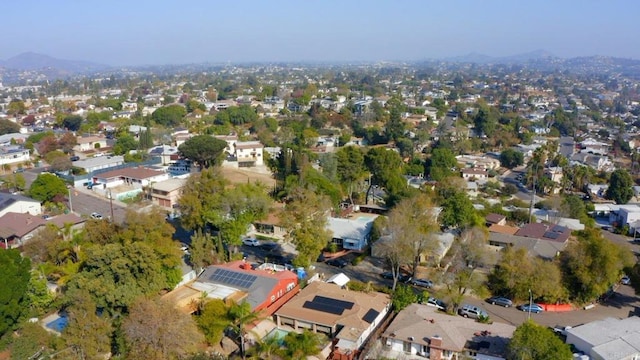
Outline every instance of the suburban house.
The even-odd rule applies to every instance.
[[[0,146],[0,166],[4,165],[20,163],[27,161],[30,161],[30,150],[26,149],[21,145],[6,145],[4,146]]]
[[[485,220],[486,226],[490,226],[494,224],[501,225],[506,225],[506,218],[504,215],[493,213],[489,213],[485,218]]]
[[[502,225],[494,224],[489,227],[489,245],[501,248],[512,246],[517,249],[522,248],[526,249],[532,255],[547,259],[552,259],[556,257],[566,248],[571,231],[569,228],[558,225],[539,223],[532,223],[526,225],[520,229]]]
[[[123,165],[124,163],[124,156],[102,156],[98,157],[87,158],[73,162],[73,166],[79,168],[84,169],[86,173],[90,174],[96,171],[108,169]]]
[[[586,153],[600,155],[607,155],[608,151],[609,145],[605,143],[597,141],[591,138],[586,139],[580,143],[581,153]]]
[[[97,136],[77,136],[77,145],[74,146],[73,150],[77,152],[84,152],[107,147],[107,140],[105,137]]]
[[[579,153],[572,155],[570,159],[572,164],[579,164],[583,165],[588,166],[598,171],[613,171],[615,167],[611,160],[606,156],[597,155],[586,153]]]
[[[552,190],[553,194],[557,194],[560,192],[561,188],[561,183],[563,176],[563,169],[560,167],[550,167],[544,169],[544,175],[552,181],[556,186],[554,186]]]
[[[114,170],[98,174],[93,176],[93,182],[96,184],[102,185],[104,189],[111,188],[122,185],[127,185],[131,187],[138,188],[147,187],[166,180],[169,179],[169,174],[165,172],[141,167],[128,167]]]
[[[47,222],[56,225],[59,229],[63,230],[68,227],[68,230],[72,233],[79,231],[84,228],[85,222],[87,220],[73,213],[68,213],[66,214],[62,214],[48,219]]]
[[[361,216],[356,219],[337,218],[331,217],[328,218],[327,227],[332,233],[332,242],[347,250],[363,251],[368,244],[373,223],[376,216]]]
[[[500,161],[497,159],[492,157],[486,156],[462,155],[457,155],[456,159],[461,168],[473,168],[489,170],[494,169],[498,169],[500,166]]]
[[[427,250],[422,254],[419,255],[419,262],[422,263],[427,262],[431,264],[439,264],[451,247],[455,239],[455,236],[453,232],[437,232],[431,234],[435,241],[435,245]],[[371,251],[371,256],[381,258],[385,257],[388,242],[392,241],[392,237],[389,235],[384,235],[377,240],[372,246]]]
[[[296,296],[291,299],[275,313],[275,319],[278,327],[285,325],[297,330],[309,329],[314,332],[323,333],[333,339],[332,353],[328,359],[350,360],[357,357],[362,347],[369,337],[382,322],[390,310],[391,306],[390,295],[376,292],[367,293],[350,291],[335,284],[316,281],[310,283]]]
[[[218,299],[228,302],[232,301],[237,303],[248,302],[253,312],[260,312],[264,315],[271,315],[300,291],[297,274],[282,267],[267,263],[254,267],[249,263],[242,260],[222,264],[209,266],[204,271],[195,281],[184,286],[180,287],[165,295],[166,299],[174,303],[180,310],[190,313],[196,310],[191,305],[205,294],[208,299]]]
[[[237,167],[247,167],[262,166],[264,165],[263,154],[262,154],[264,146],[258,141],[247,141],[245,142],[236,142],[235,147],[235,151],[234,155],[237,160]]]
[[[178,158],[179,153],[177,147],[166,145],[160,145],[149,149],[148,153],[152,156],[161,158],[162,164],[170,164],[173,160]]]
[[[8,213],[27,213],[33,215],[40,215],[42,212],[42,210],[40,202],[31,198],[20,195],[16,195],[5,193],[0,192],[0,217]]]
[[[608,360],[631,359],[640,359],[640,318],[636,316],[632,316],[624,319],[607,318],[602,320],[595,321],[571,328],[566,331],[566,343],[575,346],[576,349],[588,355],[591,359]]]
[[[516,328],[511,325],[496,322],[489,324],[485,324],[459,316],[452,316],[439,311],[434,307],[418,304],[411,304],[399,313],[382,335],[377,351],[382,357],[396,359],[405,357],[413,359],[475,359],[492,360],[505,359],[507,346]]]
[[[265,219],[256,220],[253,224],[255,233],[266,236],[280,239],[284,239],[287,232],[283,225],[281,223],[280,216],[280,209],[272,209],[269,213]]]
[[[19,247],[34,236],[41,228],[45,226],[47,222],[39,216],[35,216],[27,213],[20,213],[10,212],[0,216],[0,247],[6,249]]]
[[[182,190],[187,180],[185,179],[172,178],[153,184],[151,191],[151,197],[152,203],[167,209],[173,209],[177,204],[182,192]]]
[[[465,168],[461,170],[462,177],[466,180],[471,179],[486,179],[488,178],[488,174],[487,170],[483,169],[475,168]]]

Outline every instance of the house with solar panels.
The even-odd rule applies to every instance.
[[[270,315],[300,291],[297,274],[282,266],[266,263],[256,267],[243,260],[231,262],[207,267],[196,280],[165,295],[166,300],[174,303],[180,309],[189,313],[195,310],[190,305],[199,299],[205,294],[207,299],[218,299],[228,302],[241,303],[247,301],[251,306],[252,311],[260,312],[264,315]]]
[[[297,295],[280,308],[275,314],[276,323],[278,327],[290,327],[296,330],[302,330],[306,329],[316,332],[325,334],[332,339],[332,351],[330,359],[350,360],[356,358],[370,336],[383,321],[391,309],[391,300],[388,294],[374,292],[366,293],[347,290],[335,284],[316,281],[310,283]]]

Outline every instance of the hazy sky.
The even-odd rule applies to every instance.
[[[640,59],[640,0],[538,0],[534,1],[516,0],[432,0],[361,1],[357,0],[246,0],[242,1],[228,0],[101,0],[15,0],[2,2],[0,26],[1,37],[0,58],[6,59],[28,50],[64,59],[87,60],[112,65],[126,65],[210,62],[287,61],[413,60],[463,55],[474,52],[495,56],[511,55],[542,49],[561,57],[592,55],[607,55]]]

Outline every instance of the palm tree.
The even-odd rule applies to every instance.
[[[265,359],[273,359],[280,358],[278,355],[282,347],[281,343],[281,339],[276,336],[272,336],[259,340],[258,340],[253,348],[249,352],[252,359],[260,360]]]
[[[248,302],[244,302],[240,303],[234,303],[230,306],[229,311],[229,315],[232,320],[232,326],[239,336],[240,346],[241,355],[243,360],[246,359],[245,348],[246,325],[254,322],[260,319],[260,315],[252,311],[251,306]]]

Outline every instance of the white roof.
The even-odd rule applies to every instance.
[[[360,217],[356,219],[346,219],[329,217],[327,225],[328,229],[333,233],[333,238],[344,239],[364,240],[370,232],[374,218],[372,217]]]
[[[613,318],[608,318],[601,320],[592,322],[567,330],[567,333],[576,337],[582,341],[590,345],[594,351],[611,354],[611,351],[615,352],[623,343],[618,340],[622,340],[626,344],[634,348],[640,353],[640,317],[633,316],[621,320]],[[603,359],[619,359],[620,357],[603,357]],[[628,349],[626,345],[624,347]]]
[[[339,273],[330,277],[327,281],[329,283],[333,283],[341,287],[347,284],[350,280],[350,278],[343,273]]]

